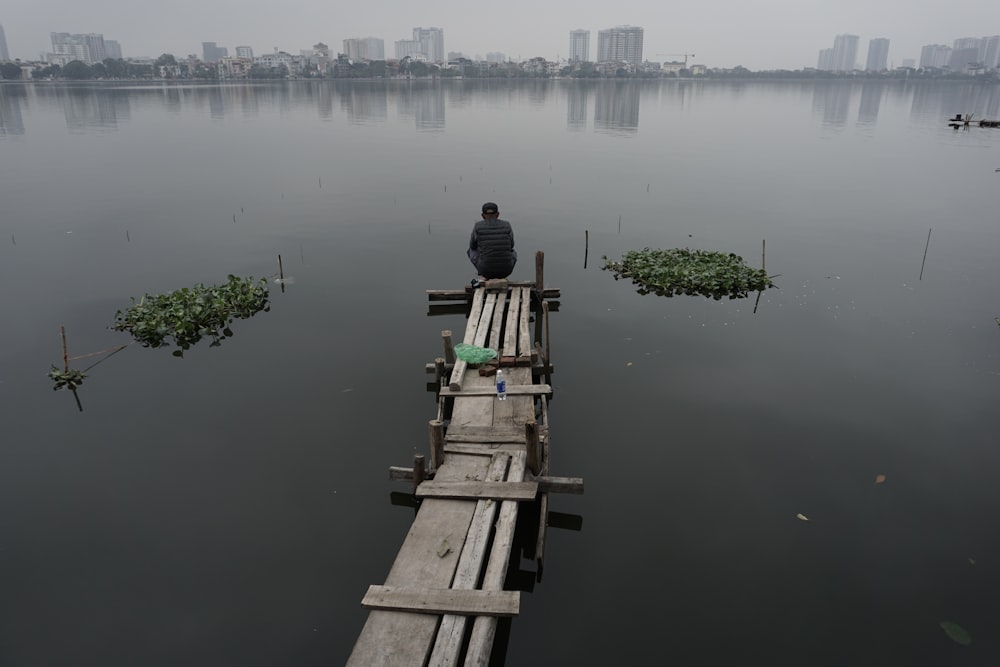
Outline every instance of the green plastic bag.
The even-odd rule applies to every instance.
[[[454,346],[455,353],[458,358],[470,364],[482,364],[497,357],[498,353],[496,350],[463,343],[459,343]]]

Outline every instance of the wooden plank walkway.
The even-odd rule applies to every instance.
[[[462,342],[496,348],[507,380],[507,400],[497,400],[494,377],[454,358],[450,332],[443,332],[446,355],[427,367],[438,379],[438,415],[429,424],[431,469],[424,471],[423,456],[418,456],[412,469],[390,468],[391,479],[410,479],[421,505],[383,585],[371,585],[361,604],[370,612],[347,664],[353,666],[489,665],[499,617],[518,615],[521,593],[504,589],[520,504],[537,501],[542,513],[534,552],[541,568],[549,491],[583,493],[582,479],[548,477],[548,384],[535,383],[532,378],[552,372],[540,335],[547,332],[548,309],[540,306],[546,296],[558,296],[558,290],[541,290],[541,268],[537,285],[492,281],[473,290],[427,291],[431,300],[469,300],[469,317]],[[536,324],[533,342],[529,325],[533,316]]]

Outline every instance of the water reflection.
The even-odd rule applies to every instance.
[[[953,85],[944,85],[929,83],[920,83],[913,87],[910,111],[911,118],[915,120],[938,120],[942,123],[948,118],[958,114],[973,114],[975,118],[997,119],[1000,115],[1000,90],[994,85],[957,83]]]
[[[631,134],[637,131],[639,122],[640,84],[636,82],[603,82],[597,86],[596,93],[594,116],[594,124],[595,130],[615,134]]]
[[[349,122],[357,124],[369,123],[374,121],[383,122],[388,119],[388,98],[385,84],[380,82],[366,83],[357,85],[338,83],[334,88],[338,94],[341,108],[347,115]],[[444,124],[443,108],[440,119],[441,128]],[[323,89],[330,90],[325,85]]]
[[[958,113],[972,113],[977,118],[1000,118],[1000,88],[974,83],[943,84],[938,83],[874,82],[787,83],[779,84],[717,84],[712,82],[570,81],[513,81],[469,80],[451,81],[322,81],[208,84],[100,85],[32,84],[0,87],[0,136],[27,133],[22,117],[23,108],[32,101],[62,107],[70,131],[117,130],[120,123],[128,120],[135,106],[158,107],[173,113],[201,112],[218,121],[235,116],[255,117],[276,108],[283,111],[312,106],[320,119],[331,120],[339,114],[352,124],[387,123],[393,110],[398,117],[411,120],[418,131],[445,131],[448,107],[463,109],[477,104],[496,109],[549,105],[554,92],[566,95],[566,130],[584,131],[591,122],[595,132],[628,137],[638,132],[641,95],[653,95],[652,104],[677,103],[684,109],[693,97],[721,92],[738,99],[748,89],[786,91],[792,86],[812,95],[812,111],[827,127],[844,127],[856,102],[859,124],[875,124],[884,100],[911,104],[911,117],[944,119]]]
[[[813,101],[812,106],[814,113],[822,114],[822,121],[824,125],[839,127],[846,124],[849,113],[850,102],[852,91],[852,84],[847,84],[836,83],[828,85],[817,85],[813,90]]]
[[[412,117],[418,130],[437,131],[445,130],[445,88],[439,85],[420,83],[400,87],[398,94],[398,112],[401,117],[408,118]]]
[[[25,100],[25,89],[21,86],[8,86],[0,85],[0,136],[7,135],[23,135],[25,131],[22,114],[21,107]]]
[[[884,90],[883,84],[877,83],[865,83],[862,88],[858,114],[858,120],[860,123],[873,124],[876,122]]]
[[[588,117],[589,87],[584,83],[575,83],[568,88],[567,97],[567,129],[572,130],[582,130],[586,129]]]

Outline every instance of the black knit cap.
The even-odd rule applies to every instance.
[[[498,207],[496,203],[491,202],[483,203],[482,209],[482,213],[486,214],[489,213],[498,213]]]

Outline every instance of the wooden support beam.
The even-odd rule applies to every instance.
[[[430,420],[428,424],[432,467],[436,471],[444,462],[444,423],[440,420]]]
[[[538,530],[534,554],[537,565],[537,576],[540,580],[544,567],[544,554],[547,535],[548,493],[542,493],[539,499],[539,515]]]
[[[499,351],[502,357],[515,357],[517,339],[516,335],[519,318],[519,313],[521,306],[521,288],[515,288],[511,290],[503,341],[503,346]]]
[[[451,330],[442,330],[441,334],[443,342],[445,357],[444,356],[445,363],[453,365],[456,360]]]
[[[435,378],[435,383],[440,387],[446,372],[446,362],[445,358],[439,357],[435,359],[433,367]]]
[[[584,493],[584,480],[580,477],[537,476],[533,479],[539,486],[539,493],[565,493],[569,494],[580,495]]]
[[[471,344],[475,338],[483,310],[485,298],[485,292],[482,290],[476,290],[473,300],[463,342]],[[449,385],[455,389],[461,389],[462,381],[468,363],[459,359],[455,361]]]
[[[498,451],[503,451],[511,453],[525,450],[524,444],[500,444],[496,445],[478,444],[456,443],[446,443],[444,450],[446,455],[450,453],[483,456],[491,456]]]
[[[544,351],[544,359],[547,366],[551,366],[551,356],[549,318],[549,302],[542,300],[542,315],[544,326],[544,342],[545,346]],[[546,374],[546,382],[551,385],[551,373]]]
[[[459,301],[466,301],[482,290],[468,291],[462,287],[462,289],[442,290],[425,290],[429,301],[436,302]],[[540,296],[546,298],[557,299],[561,297],[561,290],[558,288],[545,288]],[[508,287],[511,288],[525,287],[534,288],[537,283],[528,281],[508,281]]]
[[[516,591],[495,591],[397,587],[371,585],[362,601],[362,606],[371,609],[391,610],[430,614],[449,614],[497,616],[515,616],[519,614],[519,605],[520,593]]]
[[[449,433],[445,437],[446,443],[468,443],[497,444],[505,443],[514,444],[524,444],[524,439],[523,434],[517,435],[497,435],[493,434],[477,435],[468,434],[464,435],[460,433],[456,434]]]
[[[533,420],[525,423],[526,463],[527,468],[537,475],[541,472],[542,455],[537,422]]]
[[[411,468],[396,466],[391,466],[389,469],[389,477],[390,481],[408,481],[414,479],[414,470]]]
[[[415,494],[417,487],[426,479],[425,458],[423,454],[416,454],[414,457],[413,474],[413,488]]]
[[[546,384],[531,384],[529,385],[508,385],[506,391],[508,396],[528,395],[532,396],[552,394],[551,386]],[[451,387],[442,387],[440,395],[445,396],[457,397],[464,396],[488,396],[497,394],[495,388],[486,386],[488,387],[473,387],[456,390]]]
[[[518,357],[529,357],[535,354],[533,347],[531,343],[529,324],[530,314],[530,288],[522,288],[522,306],[520,314],[518,341]]]
[[[469,481],[426,481],[421,484],[416,493],[417,497],[428,497],[454,499],[488,499],[526,501],[532,501],[537,497],[538,487],[537,482],[491,482]]]

